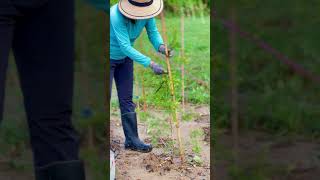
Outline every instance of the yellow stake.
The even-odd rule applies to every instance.
[[[172,118],[173,120],[176,124],[177,136],[179,145],[180,155],[180,157],[183,164],[184,161],[184,151],[181,138],[180,124],[180,120],[178,119],[178,115],[176,107],[176,100],[174,90],[174,84],[171,71],[170,60],[169,60],[167,44],[166,27],[165,23],[164,12],[162,12],[161,15],[162,30],[164,42],[166,46],[165,48],[166,54],[166,60],[167,68],[169,79],[170,88],[173,104],[174,104],[173,109]]]

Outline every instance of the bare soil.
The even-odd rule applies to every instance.
[[[183,143],[186,150],[185,153],[185,163],[181,163],[179,155],[169,155],[165,153],[163,149],[165,145],[165,138],[159,140],[160,144],[163,142],[163,146],[161,145],[153,149],[152,153],[142,153],[126,150],[123,148],[124,138],[121,122],[118,116],[113,115],[110,122],[111,136],[110,142],[113,150],[115,150],[116,158],[116,176],[117,180],[158,180],[169,179],[187,180],[191,179],[198,180],[205,180],[210,179],[210,142],[208,138],[210,130],[209,116],[209,108],[202,106],[194,107],[196,106],[189,106],[186,112],[192,112],[197,114],[195,119],[188,121],[183,121],[181,125],[181,131],[183,139]],[[192,162],[194,155],[191,150],[190,137],[190,133],[196,129],[204,129],[204,133],[203,140],[200,142],[201,146],[201,151],[200,156],[203,162],[200,165]],[[145,142],[151,141],[147,133],[147,129],[146,125],[142,123],[138,123],[139,135]]]
[[[34,180],[33,174],[24,170],[18,170],[12,169],[12,167],[6,163],[1,163],[0,166],[0,179],[3,180]]]
[[[0,158],[0,180],[34,180],[33,170],[32,165],[32,158],[31,151],[25,150],[20,156],[16,158],[17,152],[13,152],[9,154],[1,155]]]
[[[254,180],[254,175],[249,173],[251,173],[259,168],[261,173],[266,179],[277,180],[318,180],[320,176],[320,140],[310,140],[310,138],[296,137],[285,137],[272,135],[267,133],[256,132],[252,132],[242,133],[239,138],[239,142],[238,163],[240,168],[247,173],[247,177],[252,177]],[[232,158],[232,137],[230,132],[225,130],[219,130],[217,137],[216,136],[217,141],[214,150],[214,176],[216,180],[225,179],[238,179],[230,176],[231,168],[234,164]]]

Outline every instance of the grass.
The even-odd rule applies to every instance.
[[[292,133],[299,134],[304,134],[310,136],[319,136],[320,133],[319,112],[315,110],[319,108],[319,85],[303,78],[292,71],[277,59],[259,48],[253,43],[238,36],[237,43],[238,75],[239,86],[241,127],[245,129],[263,129],[272,133],[288,134]],[[307,70],[319,75],[319,56],[318,45],[314,42],[318,36],[317,31],[320,27],[317,25],[320,19],[319,15],[315,14],[315,10],[320,8],[320,3],[309,4],[299,1],[280,1],[271,0],[264,4],[254,1],[237,6],[237,24],[244,30],[265,41],[273,47],[281,52],[297,63],[305,67]],[[215,61],[213,76],[214,85],[213,90],[216,105],[214,116],[218,126],[224,128],[230,126],[229,116],[231,107],[229,106],[230,102],[228,97],[230,90],[229,63],[229,51],[228,30],[222,27],[221,21],[217,20],[213,22],[213,30],[215,34],[215,38],[214,42],[215,46],[213,54]],[[215,10],[219,10],[218,15],[228,19],[228,8],[227,4],[217,2]]]
[[[185,18],[185,53],[187,58],[185,63],[186,75],[185,80],[186,78],[186,97],[188,102],[196,104],[209,104],[210,97],[208,88],[201,86],[193,80],[193,78],[201,80],[209,84],[210,78],[210,18],[205,16],[202,20],[199,18]],[[179,51],[181,43],[180,26],[180,17],[172,16],[167,16],[166,21],[168,31],[167,33],[169,40],[169,44],[175,51],[175,57],[170,60],[173,67],[173,76],[176,77],[176,91],[179,100],[181,91],[179,86],[180,80],[180,70],[181,60],[179,57]],[[150,56],[154,61],[166,67],[164,57],[155,55],[153,47],[148,41],[146,33],[143,33],[141,38],[143,43],[143,50],[141,47],[141,40],[138,39],[135,45],[136,48]],[[161,77],[155,75],[149,70],[143,72],[146,86],[148,89],[148,94],[151,94],[157,90],[163,80]],[[160,19],[157,19],[158,28],[161,33],[161,26]],[[141,71],[141,66],[136,66],[135,71],[137,72]],[[150,99],[149,103],[154,104]]]

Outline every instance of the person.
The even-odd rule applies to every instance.
[[[35,170],[35,176],[36,180],[84,180],[85,176],[83,163],[79,158],[79,138],[71,122],[73,89],[74,57],[74,0],[30,0],[26,1],[18,0],[0,0],[0,121],[3,117],[4,96],[6,73],[9,53],[12,48],[17,66],[21,86],[24,98],[24,102],[30,134]]]
[[[173,55],[173,51],[169,47],[166,54],[166,45],[164,45],[163,40],[156,26],[156,21],[154,17],[160,14],[163,9],[164,4],[162,0],[121,0],[110,8],[110,85],[110,98],[111,96],[113,78],[116,85],[121,115],[122,124],[125,137],[125,141],[124,145],[125,149],[146,153],[152,151],[152,144],[146,144],[138,138],[137,117],[135,111],[135,105],[132,100],[133,94],[133,61],[137,62],[145,67],[149,67],[157,75],[165,74],[165,70],[159,65],[146,56],[141,53],[132,46],[142,32],[144,28],[146,29],[149,39],[156,51],[170,57]]]

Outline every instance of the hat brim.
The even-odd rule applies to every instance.
[[[132,5],[128,0],[120,0],[118,4],[118,7],[121,13],[125,16],[131,19],[148,19],[154,17],[158,15],[162,12],[164,6],[163,1],[164,0],[153,0],[153,2],[151,5],[144,7],[140,7]]]

